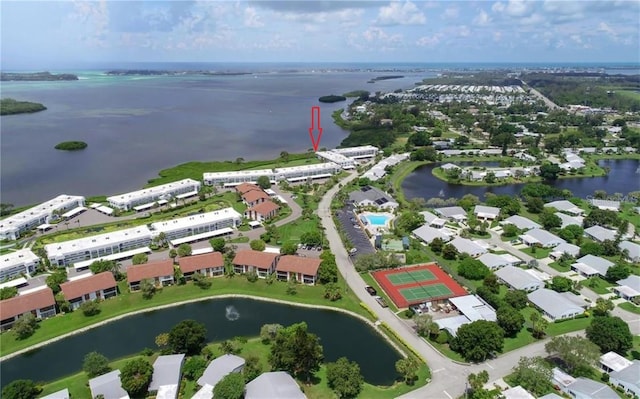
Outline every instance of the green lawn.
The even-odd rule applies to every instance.
[[[570,332],[584,329],[591,324],[592,318],[587,317],[587,318],[572,319],[558,323],[550,323],[545,333],[549,336],[555,336],[564,334]]]
[[[521,250],[523,252],[530,255],[535,258],[538,259],[542,259],[548,257],[548,256],[552,250],[552,248],[536,248],[534,253],[531,246]]]
[[[304,219],[300,218],[279,227],[277,229],[280,235],[278,241],[284,243],[290,241],[300,242],[301,235],[307,232],[319,231],[319,219],[315,215],[308,219]]]
[[[242,294],[283,300],[298,303],[339,307],[370,318],[369,314],[360,305],[355,295],[348,290],[343,291],[343,298],[336,302],[331,302],[324,298],[324,287],[299,285],[296,296],[286,294],[287,284],[279,282],[269,285],[262,279],[255,283],[250,283],[242,275],[232,278],[214,278],[211,288],[207,290],[203,290],[191,284],[180,286],[172,286],[164,288],[150,300],[144,300],[140,293],[126,293],[126,282],[119,282],[120,293],[125,293],[101,303],[101,313],[92,317],[85,317],[80,311],[44,320],[39,323],[39,327],[32,336],[24,340],[17,340],[12,332],[7,332],[0,335],[0,341],[1,355],[3,356],[47,340],[108,319],[138,310],[147,309],[163,305],[167,305],[187,300],[213,297],[226,294]]]
[[[598,294],[607,294],[611,292],[608,288],[615,286],[610,283],[599,277],[591,277],[583,282],[582,285],[590,289]]]
[[[629,302],[624,302],[617,306],[621,307],[620,308],[625,310],[636,314],[640,314],[640,307],[633,304]]]
[[[556,270],[560,272],[567,272],[571,270],[570,267],[571,266],[564,266],[559,263],[554,261],[549,264],[549,266]]]

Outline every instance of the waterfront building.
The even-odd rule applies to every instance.
[[[131,291],[139,291],[142,280],[153,280],[153,284],[160,287],[170,285],[174,283],[174,271],[173,262],[171,259],[165,260],[128,267],[126,271],[128,284]]]
[[[374,207],[380,209],[393,210],[400,205],[390,196],[378,188],[369,186],[364,186],[358,190],[354,191],[349,194],[349,200],[353,202],[358,207]]]
[[[304,258],[292,255],[284,255],[278,259],[276,267],[277,278],[280,280],[289,281],[293,280],[305,284],[314,285],[317,279],[317,275],[320,264],[323,260],[312,258]]]
[[[332,162],[338,165],[342,168],[346,170],[355,168],[355,163],[353,159],[349,158],[342,154],[336,152],[330,151],[316,151],[316,156],[320,159],[326,162]]]
[[[256,183],[258,178],[262,176],[267,176],[271,182],[275,184],[280,181],[296,182],[311,179],[327,178],[339,173],[342,169],[339,165],[332,162],[326,162],[324,163],[314,164],[290,167],[260,170],[251,170],[227,172],[203,173],[203,179],[206,185],[212,185],[228,187],[232,187],[244,183]]]
[[[232,262],[235,273],[243,273],[256,272],[260,278],[265,278],[275,270],[276,264],[279,254],[252,250],[239,250],[236,254]]]
[[[151,382],[147,391],[158,399],[177,399],[179,390],[182,372],[181,370],[184,360],[185,354],[175,354],[173,355],[162,355],[157,358],[153,365],[153,373]]]
[[[220,210],[199,214],[153,223],[150,226],[155,236],[164,233],[167,239],[175,246],[188,242],[200,240],[231,233],[242,221],[242,215],[232,208],[225,208]]]
[[[181,270],[186,279],[191,279],[196,272],[206,277],[220,276],[224,274],[224,260],[222,254],[219,252],[211,252],[209,253],[200,254],[180,258],[178,262]]]
[[[341,148],[337,148],[330,151],[336,153],[337,153],[349,158],[356,159],[374,158],[380,151],[377,147],[369,145],[364,146],[351,147]]]
[[[303,181],[311,179],[317,179],[328,178],[340,172],[343,169],[338,165],[331,162],[325,162],[327,163],[314,164],[283,168],[276,169],[277,175],[277,180],[281,181],[285,180],[292,183],[294,182]]]
[[[212,360],[204,371],[201,377],[197,380],[197,384],[203,388],[206,392],[211,392],[216,385],[227,375],[231,373],[241,373],[245,364],[245,360],[241,357],[231,354],[225,354]],[[209,398],[213,397],[212,393]]]
[[[71,240],[58,243],[47,244],[44,248],[51,265],[60,267],[74,265],[75,269],[89,267],[92,262],[99,259],[110,260],[118,260],[131,257],[138,253],[150,252],[148,246],[151,243],[152,235],[151,231],[145,226],[139,226],[137,227],[115,231],[108,233]]]
[[[246,388],[245,399],[271,399],[275,398],[282,399],[307,399],[307,396],[303,393],[295,379],[290,376],[286,371],[275,371],[273,372],[267,372],[262,374],[253,380],[246,384]]]
[[[21,295],[1,301],[0,302],[0,331],[10,328],[19,318],[28,313],[32,314],[37,318],[43,319],[56,315],[56,304],[52,290],[48,287],[31,293]]]
[[[255,184],[260,176],[264,176],[268,177],[270,182],[273,184],[277,183],[275,169],[264,169],[260,170],[247,170],[223,172],[203,173],[204,185],[231,187],[244,183],[250,183]]]
[[[128,399],[130,398],[127,392],[122,387],[120,376],[120,370],[115,370],[91,379],[89,381],[89,385],[91,392],[92,398],[100,397],[112,399]]]
[[[157,201],[169,201],[175,198],[180,199],[186,198],[197,195],[202,183],[192,179],[184,179],[179,181],[131,192],[108,197],[107,199],[111,207],[125,211],[133,209],[139,211],[154,207]]]
[[[48,224],[55,219],[55,215],[60,215],[68,211],[85,205],[85,198],[82,196],[74,196],[63,194],[41,204],[16,214],[0,220],[0,240],[15,240],[22,236],[22,234],[44,224]]]
[[[29,275],[35,271],[39,264],[40,260],[30,249],[20,249],[20,250],[8,253],[0,256],[0,281],[4,281],[10,279],[26,274]]]
[[[72,309],[78,309],[84,302],[96,300],[102,300],[117,296],[117,284],[112,272],[106,271],[106,272],[77,279],[60,284],[60,288],[65,298],[71,305]]]

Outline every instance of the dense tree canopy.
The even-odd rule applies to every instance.
[[[108,360],[105,356],[100,353],[94,351],[89,353],[85,355],[82,368],[87,374],[88,378],[93,378],[111,371]]]
[[[214,238],[209,241],[214,251],[219,252],[223,252],[225,248],[226,242],[224,238],[223,238],[217,237],[219,238]]]
[[[481,280],[490,274],[490,270],[480,261],[470,257],[466,257],[459,262],[458,267],[458,273],[463,277],[473,280]]]
[[[33,399],[41,392],[41,388],[39,388],[32,380],[22,379],[18,379],[20,380],[15,380],[6,385],[2,390],[2,394],[1,397],[5,399]]]
[[[517,310],[510,306],[501,306],[497,311],[497,322],[500,327],[504,330],[506,336],[513,337],[521,330],[524,325],[525,320],[523,315]]]
[[[364,379],[360,371],[359,365],[355,362],[350,361],[345,357],[340,357],[337,361],[326,365],[327,381],[328,385],[336,394],[340,398],[356,398],[361,391],[364,383]]]
[[[586,330],[586,335],[589,340],[597,345],[602,353],[613,351],[625,356],[627,352],[633,346],[633,337],[630,331],[629,326],[626,322],[618,317],[608,317],[595,317],[590,325]]]
[[[551,382],[552,372],[551,367],[543,358],[539,357],[529,358],[525,357],[521,357],[517,365],[513,370],[511,377],[514,384],[521,386],[538,397],[543,395],[553,389]]]
[[[485,360],[498,352],[502,351],[504,340],[504,331],[494,322],[482,320],[478,320],[471,323],[463,325],[458,329],[456,338],[454,338],[451,344],[451,348],[462,355],[467,361],[480,362]]]
[[[524,309],[527,306],[528,300],[526,291],[522,290],[508,290],[504,297],[505,302],[514,308],[518,310]]]
[[[120,379],[123,388],[133,397],[137,397],[146,395],[153,373],[153,367],[145,358],[137,358],[127,362],[121,369]]]
[[[269,362],[273,370],[284,370],[300,378],[304,378],[308,381],[314,373],[318,371],[321,363],[324,358],[323,353],[323,349],[319,342],[319,338],[315,334],[308,332],[307,323],[301,322],[279,330],[276,335],[275,339],[270,351]]]
[[[169,333],[169,345],[173,353],[184,353],[188,355],[196,355],[205,347],[207,331],[203,323],[188,319],[180,322],[171,329]]]
[[[106,271],[110,271],[115,273],[120,269],[115,261],[105,260],[97,260],[92,263],[89,267],[93,274],[98,274]]]
[[[266,243],[263,240],[257,239],[253,240],[249,243],[251,249],[257,251],[264,251],[266,247]]]
[[[268,176],[259,176],[257,179],[256,184],[261,188],[264,190],[269,189],[271,186],[271,182]]]
[[[553,290],[557,292],[566,292],[571,290],[573,284],[572,280],[566,277],[562,276],[554,276],[551,281],[550,288]]]
[[[223,379],[216,384],[213,390],[214,396],[215,398],[224,399],[239,399],[243,398],[244,394],[245,386],[245,381],[244,376],[240,373],[231,373],[226,375]]]
[[[545,345],[545,349],[548,354],[559,359],[564,364],[567,371],[572,375],[577,376],[588,375],[591,368],[597,364],[600,354],[599,347],[587,339],[580,336],[561,336],[554,337]]]

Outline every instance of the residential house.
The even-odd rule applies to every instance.
[[[459,166],[452,163],[446,163],[440,166],[440,168],[444,171],[446,171],[454,169],[461,169]]]
[[[174,270],[173,261],[169,259],[169,260],[160,261],[138,265],[134,265],[126,269],[128,283],[131,291],[135,291],[140,289],[140,284],[142,280],[152,280],[155,286],[164,286],[174,284]]]
[[[611,351],[600,356],[599,363],[600,361],[600,367],[604,372],[609,373],[615,371],[619,371],[631,365],[633,363],[624,357],[615,352]]]
[[[257,273],[259,278],[265,278],[270,274],[274,272],[277,259],[279,256],[278,254],[251,250],[239,250],[236,254],[233,260],[234,271],[237,273],[248,273],[254,271]]]
[[[322,260],[313,258],[307,258],[290,255],[283,255],[278,259],[276,267],[277,278],[280,280],[289,281],[293,280],[299,282],[310,285],[314,285],[316,281],[319,267]]]
[[[442,228],[446,224],[446,220],[440,218],[434,214],[428,211],[422,211],[424,212],[420,212],[428,226],[438,228]]]
[[[45,396],[40,397],[40,399],[70,399],[70,394],[68,388],[65,388],[65,389],[55,392]]]
[[[449,207],[438,208],[434,209],[434,212],[444,218],[449,220],[458,222],[459,221],[463,221],[467,219],[467,214],[465,210],[461,207],[457,206]]]
[[[177,354],[173,355],[162,355],[157,358],[153,365],[153,373],[151,382],[147,391],[159,399],[176,399],[180,388],[181,370],[184,360],[185,354]]]
[[[608,269],[612,266],[614,266],[614,263],[608,260],[594,255],[588,254],[576,260],[576,262],[571,265],[571,270],[576,272],[583,276],[588,277],[592,277],[598,275],[604,277]]]
[[[581,227],[583,223],[583,219],[585,219],[581,216],[570,216],[564,213],[560,212],[556,212],[553,214],[560,218],[561,222],[561,228],[564,228],[571,225],[576,225]]]
[[[506,266],[494,272],[496,276],[511,289],[518,290],[523,290],[529,292],[537,290],[544,287],[545,283],[531,274],[527,273],[525,270],[512,266]]]
[[[425,224],[417,229],[413,230],[412,234],[419,239],[428,244],[430,244],[435,238],[439,238],[445,242],[449,241],[451,238],[449,235],[444,233],[443,230],[434,228],[429,226]]]
[[[287,372],[281,371],[263,373],[253,380],[246,384],[245,399],[307,399],[306,395],[303,393],[298,384]]]
[[[250,191],[262,191],[262,188],[255,184],[245,182],[235,186],[235,191],[241,196]]]
[[[476,205],[474,209],[474,214],[478,219],[485,220],[494,220],[499,216],[500,212],[500,208],[480,205]]]
[[[640,276],[635,275],[631,275],[626,278],[617,281],[618,286],[613,287],[613,291],[617,293],[620,297],[626,300],[634,302],[640,297]]]
[[[574,258],[578,256],[581,248],[573,244],[567,243],[562,243],[554,248],[552,252],[549,255],[550,258],[557,260],[564,254],[566,254]]]
[[[266,200],[245,210],[244,215],[247,219],[263,222],[276,216],[280,207],[280,206],[270,200]]]
[[[468,239],[457,237],[449,244],[453,245],[460,254],[465,253],[472,257],[476,257],[483,254],[488,252],[486,249],[475,242]]]
[[[583,210],[574,204],[569,201],[565,200],[561,200],[557,201],[550,202],[545,204],[544,207],[554,208],[559,211],[576,216],[579,216],[584,214]]]
[[[241,357],[230,354],[225,354],[211,361],[205,370],[203,374],[197,381],[198,385],[201,386],[203,391],[211,392],[215,385],[223,379],[227,375],[231,373],[241,373],[245,364],[245,360]],[[214,395],[211,395],[210,398]]]
[[[522,387],[518,385],[519,386],[509,388],[505,390],[500,393],[501,397],[505,399],[534,399],[536,398],[532,395]]]
[[[559,293],[545,288],[541,288],[532,292],[527,295],[529,301],[547,317],[552,321],[553,321],[576,317],[584,312],[583,308]]]
[[[31,313],[37,318],[43,319],[56,315],[56,304],[52,290],[48,286],[46,288],[0,301],[0,331],[8,329],[22,316],[27,313]]]
[[[555,247],[566,242],[565,240],[545,230],[541,229],[533,229],[528,231],[524,234],[519,236],[524,244],[531,246],[538,245],[544,248],[548,248]]]
[[[561,391],[573,398],[580,399],[616,399],[620,397],[606,384],[582,377],[574,378],[554,367],[553,372],[552,383],[560,388]]]
[[[198,273],[206,277],[224,276],[224,260],[222,254],[219,252],[211,252],[202,254],[183,257],[178,259],[179,266],[185,278],[189,279],[193,277],[194,273]]]
[[[399,205],[392,197],[377,188],[369,186],[364,186],[358,190],[354,191],[349,194],[349,200],[353,202],[358,207],[366,207],[371,206],[380,209],[392,210],[398,207]]]
[[[521,260],[511,255],[503,254],[485,253],[476,258],[491,270],[493,271],[501,268],[507,266],[513,266],[523,262]]]
[[[625,256],[628,261],[637,263],[640,262],[640,244],[634,242],[628,241],[621,241],[619,245],[620,250]],[[625,249],[627,252],[625,254]]]
[[[590,205],[601,210],[608,210],[617,212],[620,210],[621,202],[619,201],[610,200],[596,199],[592,199],[589,201]]]
[[[248,207],[252,207],[269,200],[269,195],[261,190],[251,190],[241,195],[242,200]]]
[[[480,297],[476,295],[462,295],[464,296],[453,297],[448,299],[449,303],[461,314],[457,316],[442,318],[435,320],[439,328],[445,330],[454,337],[457,335],[457,331],[461,326],[478,320],[497,321],[496,311]]]
[[[609,240],[614,241],[616,236],[617,231],[609,229],[603,227],[598,225],[595,225],[588,228],[584,229],[584,235],[589,238],[595,241],[600,242],[604,242],[605,240]]]
[[[625,393],[636,397],[640,397],[640,360],[634,360],[631,365],[618,371],[614,371],[609,374],[610,377],[609,382],[613,385],[624,389]]]
[[[122,387],[120,377],[120,370],[115,370],[91,379],[89,381],[89,385],[91,392],[92,398],[96,398],[100,395],[106,399],[129,399],[129,395]]]
[[[501,226],[502,225],[510,224],[521,230],[529,230],[537,228],[541,228],[541,225],[527,218],[523,217],[519,215],[513,215],[500,222]]]
[[[60,284],[60,287],[65,299],[71,304],[72,309],[76,309],[80,307],[82,303],[89,301],[108,299],[117,296],[117,284],[112,272],[107,271],[99,274],[77,279]]]

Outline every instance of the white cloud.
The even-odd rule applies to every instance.
[[[479,14],[478,14],[473,20],[474,25],[481,26],[488,26],[491,22],[492,21],[490,16],[484,10],[480,10]]]
[[[244,11],[244,26],[254,28],[258,28],[264,26],[264,24],[261,20],[260,16],[257,13],[256,9],[252,7],[246,7]]]
[[[501,41],[502,37],[502,33],[501,31],[497,31],[493,33],[493,40],[497,42]]]
[[[442,13],[442,18],[450,20],[452,19],[456,19],[459,15],[459,9],[456,7],[449,7]]]
[[[421,25],[426,23],[426,17],[422,11],[420,11],[416,5],[410,1],[393,1],[387,6],[381,7],[376,22],[380,25]]]
[[[416,41],[416,45],[423,47],[435,47],[441,42],[442,34],[438,33],[431,36],[425,36],[421,37]]]
[[[604,22],[600,22],[598,26],[598,31],[606,33],[612,36],[616,36],[616,32],[606,23]]]
[[[83,41],[91,46],[104,47],[108,46],[107,35],[109,32],[109,12],[106,0],[102,0],[98,2],[88,1],[76,1],[73,3],[74,9],[69,17],[75,21],[80,21],[84,26],[87,31],[82,37]]]
[[[457,30],[457,36],[462,37],[467,37],[470,35],[470,31],[468,27],[465,25],[459,27],[459,30]]]

